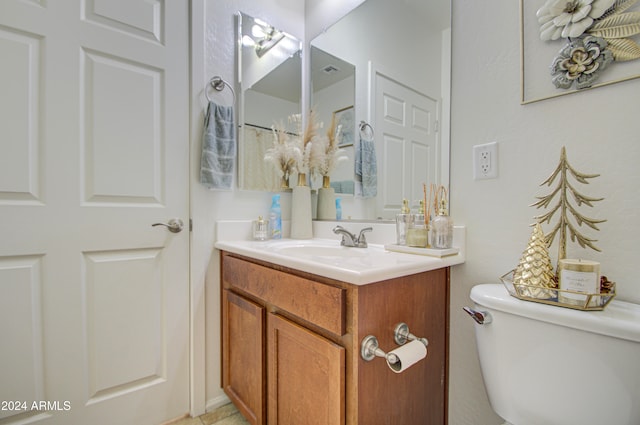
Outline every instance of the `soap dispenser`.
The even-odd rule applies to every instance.
[[[425,225],[425,213],[424,202],[423,200],[419,200],[419,204],[418,213],[414,214],[413,217],[413,224],[417,226],[424,225]]]
[[[269,214],[270,230],[270,235],[272,239],[282,239],[282,228],[281,213],[280,198],[280,194],[275,194],[272,198],[272,203]]]
[[[269,238],[269,220],[264,220],[262,216],[259,216],[259,218],[253,222],[253,236],[254,240],[258,240],[263,241]]]
[[[413,217],[406,234],[406,245],[412,247],[417,247],[424,248],[428,247],[428,227],[425,222],[424,200],[420,200],[418,213],[412,215]]]
[[[447,249],[452,247],[453,235],[453,219],[448,215],[447,206],[447,202],[445,198],[442,198],[440,202],[440,208],[436,217],[432,220],[431,227],[431,244],[432,248],[441,249]]]
[[[396,226],[397,244],[402,246],[406,245],[406,235],[409,228],[413,220],[413,217],[410,211],[407,199],[403,199],[403,204],[400,213],[396,215]]]

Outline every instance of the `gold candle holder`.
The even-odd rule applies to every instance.
[[[600,263],[594,261],[578,259],[560,259],[558,265],[559,289],[566,292],[559,292],[559,301],[569,304],[579,304],[582,297],[577,294],[573,294],[573,292],[591,294],[600,293]]]

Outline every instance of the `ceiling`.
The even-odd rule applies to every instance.
[[[295,54],[283,62],[278,67],[252,86],[251,89],[264,94],[296,103],[299,103],[301,99],[301,72],[302,66],[300,54]]]

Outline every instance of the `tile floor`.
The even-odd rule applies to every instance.
[[[232,404],[228,404],[213,411],[194,418],[186,418],[176,422],[174,422],[170,425],[250,425],[242,416]]]

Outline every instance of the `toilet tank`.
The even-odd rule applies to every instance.
[[[604,311],[580,311],[521,300],[511,297],[502,284],[483,284],[473,287],[470,296],[477,310],[488,311],[492,317],[491,324],[474,324],[479,358],[486,389],[493,409],[505,420],[516,425],[640,425],[640,305],[613,300]]]

